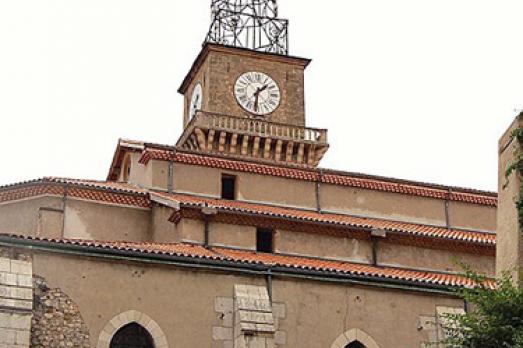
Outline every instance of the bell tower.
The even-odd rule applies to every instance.
[[[288,55],[288,20],[278,18],[278,8],[276,0],[212,0],[212,23],[201,51],[179,89],[184,98],[184,132],[176,145],[179,151],[213,154],[228,157],[298,166],[316,167],[328,148],[327,130],[306,128],[305,114],[304,73],[311,60]]]

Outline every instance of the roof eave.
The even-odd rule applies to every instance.
[[[187,268],[207,269],[219,271],[265,275],[271,275],[277,277],[285,277],[305,279],[319,281],[351,284],[420,292],[441,294],[455,296],[457,289],[461,287],[427,283],[422,281],[405,280],[374,276],[348,274],[339,272],[331,272],[315,270],[299,269],[288,267],[264,265],[251,262],[243,262],[186,256],[172,255],[164,253],[147,253],[131,250],[123,250],[115,248],[104,248],[92,246],[84,246],[72,244],[59,244],[51,240],[22,239],[14,236],[0,235],[0,246],[6,247],[25,248],[42,252],[59,253],[71,255],[106,258],[106,259],[148,263],[155,263]]]

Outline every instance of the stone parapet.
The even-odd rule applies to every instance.
[[[317,167],[329,147],[327,139],[327,130],[264,121],[260,119],[244,118],[198,111],[186,128],[175,147],[179,150],[205,154],[214,154],[241,159],[249,159],[262,162],[290,165],[304,167]]]

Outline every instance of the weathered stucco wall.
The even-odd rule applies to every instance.
[[[237,179],[237,195],[239,200],[310,209],[317,209],[316,183],[257,174],[238,172],[198,166],[194,166],[176,163],[174,167],[173,190],[180,192],[185,192],[216,197],[221,197],[221,174],[234,175]],[[330,184],[322,184],[319,193],[322,211],[362,216],[366,216],[440,226],[447,226],[446,200],[379,191],[362,189]],[[490,231],[495,231],[496,225],[496,207],[448,201],[448,221],[452,227]]]
[[[167,221],[172,214],[172,210],[173,209],[157,205],[154,205],[152,209],[151,226],[151,241],[159,243],[172,243],[181,241],[181,237],[178,230],[178,225]]]
[[[484,231],[496,231],[497,220],[497,211],[496,207],[485,206],[481,205],[470,204],[459,202],[449,201],[449,218],[451,226],[468,229],[476,229]]]
[[[232,298],[235,284],[265,286],[265,278],[228,275],[203,271],[193,271],[155,265],[144,266],[139,264],[114,261],[107,263],[92,259],[37,253],[34,257],[34,273],[45,278],[50,288],[58,289],[69,296],[76,304],[82,317],[90,331],[91,346],[95,347],[100,333],[110,320],[120,314],[132,310],[142,312],[154,320],[165,334],[170,347],[209,347],[219,333],[215,328],[223,327],[224,314],[217,313],[216,305],[217,299]],[[305,281],[289,280],[275,278],[273,284],[274,301],[283,305],[285,310],[278,322],[279,329],[284,336],[288,347],[330,347],[337,337],[351,328],[357,328],[369,333],[381,347],[394,347],[417,348],[427,337],[423,330],[418,330],[421,316],[434,316],[436,306],[462,307],[462,301],[431,295],[423,295],[412,292]],[[97,289],[97,291],[85,291],[85,289]]]
[[[490,275],[495,275],[495,257],[487,255],[450,250],[418,247],[391,243],[385,238],[378,238],[375,247],[378,265],[448,272],[462,272],[461,264],[465,263],[480,272]],[[348,236],[335,236],[322,233],[275,230],[274,239],[274,248],[277,253],[288,254],[365,263],[373,263],[373,242],[369,239],[359,239]],[[256,250],[256,226],[246,226],[223,223],[211,222],[209,224],[209,245],[214,246],[222,246],[252,250]],[[176,242],[181,241],[204,244],[204,237],[205,225],[203,221],[182,218],[176,229],[180,239],[161,239],[162,242]]]
[[[150,161],[147,166],[151,168],[151,187],[154,189],[166,190],[168,188],[169,174],[169,162],[161,161]],[[144,166],[143,163],[139,165]]]
[[[138,152],[130,152],[128,156],[130,157],[130,174],[128,180],[131,183],[144,187],[152,187],[153,185],[152,179],[153,173],[153,169],[151,165],[146,166],[139,163],[140,156],[142,155]]]
[[[446,225],[444,201],[428,198],[399,194],[353,188],[334,185],[322,185],[321,193],[322,207],[324,210],[328,211],[366,216],[379,217],[394,220],[415,222],[438,225]]]
[[[380,348],[398,347],[407,348],[417,348],[429,338],[426,330],[419,330],[421,316],[434,316],[436,306],[463,307],[462,301],[436,296],[430,296],[413,293],[389,290],[309,282],[305,281],[301,282],[286,280],[278,280],[274,285],[274,300],[286,304],[286,316],[280,325],[280,329],[286,333],[288,347],[330,347],[339,335],[353,328],[358,328],[371,336]]]
[[[185,242],[203,244],[204,242],[204,225],[203,221],[192,220],[188,219],[182,219],[179,223],[177,227],[179,232],[181,242]]]
[[[256,250],[256,227],[250,226],[242,226],[211,222],[209,225],[209,244],[215,246],[222,246],[239,248],[252,250]]]
[[[173,167],[174,171],[173,180],[173,189],[174,191],[205,195],[216,197],[220,197],[221,192],[221,174],[220,170],[212,168],[186,165],[175,163]]]
[[[0,204],[0,232],[34,236],[37,234],[39,222],[39,212],[40,208],[62,209],[63,203],[62,198],[56,197],[39,197],[35,198],[3,203]]]
[[[345,260],[361,262],[372,262],[372,246],[370,241],[356,239],[331,236],[325,234],[303,233],[291,231],[278,230],[275,237],[275,247],[277,252],[288,254],[292,254]]]
[[[146,314],[156,322],[167,336],[170,347],[211,347],[213,327],[223,324],[219,314],[215,312],[215,300],[219,297],[232,298],[234,284],[245,284],[264,285],[265,279],[238,277],[230,275],[216,275],[203,271],[183,271],[155,265],[144,266],[138,264],[114,262],[107,263],[85,259],[39,254],[36,258],[35,274],[44,277],[51,288],[57,288],[68,295],[76,304],[90,332],[91,347],[95,347],[100,333],[110,320],[119,314],[131,310],[135,310]],[[96,289],[96,291],[86,291],[86,289]]]
[[[259,175],[246,173],[242,173],[237,179],[238,191],[238,199],[243,200],[257,202],[265,202],[273,204],[316,209],[316,198],[315,183],[311,182],[288,179],[276,177]]]
[[[434,270],[445,272],[463,272],[461,264],[466,264],[476,271],[491,276],[495,276],[495,257],[454,251],[438,250],[427,248],[386,243],[380,242],[377,249],[378,264],[383,265],[417,269]]]
[[[116,240],[139,241],[149,241],[150,211],[143,209],[113,206],[79,200],[68,199],[66,203],[65,216],[65,229],[64,236],[67,238],[73,238],[93,240]]]

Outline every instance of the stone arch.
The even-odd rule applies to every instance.
[[[131,310],[120,314],[111,319],[102,330],[99,336],[98,342],[96,348],[110,348],[110,343],[113,337],[120,329],[126,325],[134,323],[138,324],[147,330],[153,339],[155,348],[169,348],[168,342],[164,333],[160,327],[155,321],[145,314],[135,310]]]
[[[337,338],[331,346],[331,348],[344,348],[348,345],[353,342],[358,341],[363,344],[367,348],[379,348],[378,344],[366,333],[364,331],[357,329],[353,329],[344,333]]]

